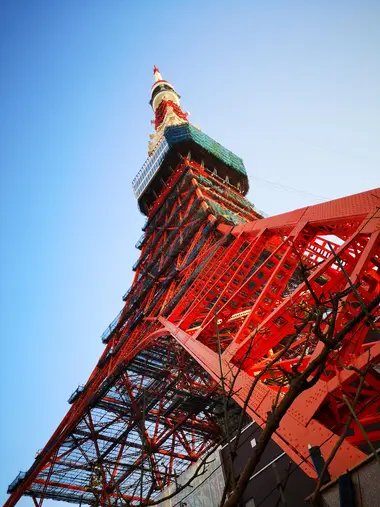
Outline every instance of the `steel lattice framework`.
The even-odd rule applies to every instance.
[[[28,471],[11,485],[7,506],[15,505],[22,495],[30,495],[38,506],[45,497],[92,505],[121,505],[127,500],[136,505],[143,499],[154,496],[222,437],[218,416],[221,407],[220,370],[217,334],[222,348],[222,367],[227,384],[237,374],[233,398],[241,407],[255,377],[274,356],[280,355],[299,320],[312,305],[310,287],[322,301],[347,288],[347,276],[354,283],[363,302],[367,305],[379,291],[380,189],[370,191],[264,219],[244,197],[246,181],[235,159],[208,143],[207,138],[183,133],[184,126],[173,123],[165,126],[166,145],[158,145],[159,157],[147,159],[157,161],[157,167],[147,165],[138,181],[139,189],[147,187],[139,196],[140,208],[148,215],[143,236],[136,246],[141,250],[132,287],[124,296],[125,306],[103,335],[106,347],[92,374],[54,434]],[[307,445],[321,446],[322,454],[327,455],[338,439],[349,410],[341,397],[356,392],[358,374],[356,369],[371,363],[357,407],[360,420],[373,442],[380,440],[380,378],[379,367],[380,343],[377,333],[365,323],[351,330],[315,386],[301,394],[284,417],[274,439],[309,476],[315,475]],[[310,342],[306,352],[302,346],[312,325],[311,320],[287,352],[256,386],[248,406],[248,414],[263,426],[279,389],[286,393],[283,372],[299,361],[304,369],[320,350],[321,342]],[[329,468],[334,478],[364,459],[365,455],[360,448],[365,441],[354,423]],[[345,297],[345,305],[336,324],[336,333],[362,309],[353,292]],[[165,121],[165,109],[176,112],[169,102],[164,106],[165,96],[157,106],[156,129]],[[307,267],[308,285],[300,275],[300,263]],[[373,321],[378,326],[378,308],[374,308]],[[159,86],[167,82],[156,78]]]

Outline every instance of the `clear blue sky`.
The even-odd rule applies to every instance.
[[[191,121],[244,159],[251,181],[250,199],[270,215],[317,202],[319,198],[270,186],[263,179],[330,199],[372,188],[379,184],[380,146],[379,2],[373,1],[252,1],[2,0],[0,10],[0,74],[1,260],[1,428],[0,500],[5,499],[5,490],[18,471],[28,469],[36,451],[44,445],[68,408],[66,400],[78,383],[84,383],[102,350],[100,335],[121,307],[121,298],[131,281],[131,267],[139,253],[134,247],[143,223],[131,190],[131,181],[146,158],[152,113],[148,104],[153,64],[158,64],[165,79],[171,80],[182,97],[183,108],[192,112]],[[23,499],[18,505],[31,505],[30,499]]]

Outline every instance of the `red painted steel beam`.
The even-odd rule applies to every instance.
[[[47,484],[48,487],[60,488],[61,489],[76,491],[80,491],[84,493],[89,491],[87,490],[89,489],[82,487],[64,483],[54,482],[46,482],[42,480],[36,479],[33,483],[40,484]],[[140,501],[140,497],[138,496],[124,495],[123,493],[123,498],[127,500],[133,501],[134,500]],[[38,493],[34,492],[34,495],[39,496]],[[116,497],[118,496],[113,494],[110,496]]]

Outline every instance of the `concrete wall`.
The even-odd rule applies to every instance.
[[[348,472],[354,485],[355,495],[355,507],[376,507],[380,505],[380,467],[373,456],[366,461],[366,462],[355,469]],[[334,481],[333,483],[324,487],[321,492],[322,500],[321,506],[325,507],[341,507],[339,485],[339,481]]]
[[[279,507],[285,505],[289,507],[305,507],[310,505],[305,499],[313,492],[315,485],[315,481],[306,475],[283,451],[272,439],[266,449],[244,492],[240,505],[244,507]],[[241,435],[234,465],[235,478],[239,476],[251,454],[263,430],[253,421],[244,430]],[[228,463],[227,456],[228,448],[224,446],[222,450],[223,462],[227,469]],[[281,481],[284,502],[282,501],[279,486]]]
[[[218,507],[222,496],[224,485],[224,480],[219,451],[218,450],[208,459],[209,463],[206,474],[195,477],[190,486],[187,487],[181,492],[170,499],[159,503],[159,507],[179,507],[181,502],[186,503],[188,507]],[[178,484],[184,484],[193,476],[198,465],[197,462],[178,478]],[[175,490],[175,486],[173,485],[165,489],[158,498],[163,498],[167,496]]]

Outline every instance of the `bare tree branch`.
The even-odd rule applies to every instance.
[[[284,396],[275,411],[270,414],[268,418],[267,423],[259,439],[252,455],[248,461],[241,474],[236,487],[224,504],[224,507],[231,507],[237,504],[245,489],[262,455],[272,436],[278,428],[283,417],[294,401],[302,392],[310,388],[314,383],[314,379],[320,377],[321,373],[332,350],[336,349],[347,334],[354,329],[357,324],[367,317],[367,312],[370,312],[380,304],[380,293],[367,305],[366,312],[363,310],[359,313],[336,334],[331,345],[329,346],[325,344],[322,350],[308,365],[302,373],[297,376],[291,381],[289,390]],[[310,381],[308,380],[314,374],[314,378]]]

